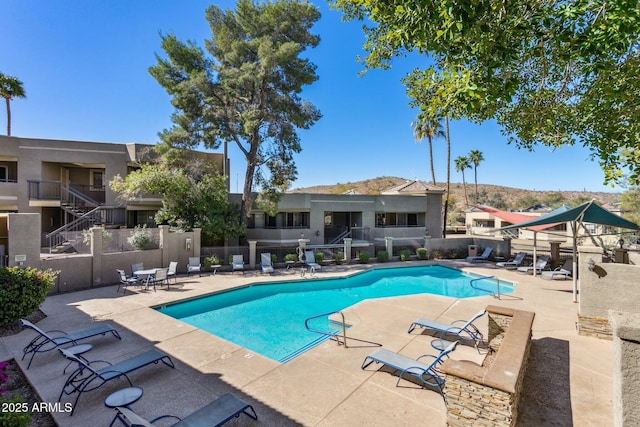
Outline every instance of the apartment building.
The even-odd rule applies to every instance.
[[[155,155],[151,145],[131,143],[111,143],[56,140],[0,136],[0,223],[3,212],[38,213],[41,219],[42,246],[56,246],[56,237],[61,230],[78,231],[99,223],[111,227],[119,226],[154,225],[154,215],[161,206],[161,197],[150,195],[135,201],[121,201],[107,184],[116,175],[124,176]],[[397,239],[418,239],[428,235],[435,238],[441,237],[442,223],[441,209],[443,190],[420,181],[410,181],[377,195],[342,194],[338,195],[290,193],[284,194],[274,217],[255,208],[245,238],[273,243],[294,242],[303,235],[313,244],[334,243],[345,237],[372,242],[390,237]],[[224,157],[222,153],[192,152],[193,155],[214,163],[222,170],[229,170],[229,163],[223,168]],[[241,194],[230,194],[230,201],[237,203],[241,201]]]

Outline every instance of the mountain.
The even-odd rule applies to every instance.
[[[493,206],[500,209],[511,210],[524,209],[537,204],[544,204],[554,208],[563,204],[574,206],[589,200],[594,199],[601,205],[614,203],[618,201],[621,193],[572,191],[537,191],[487,184],[478,184],[479,203]],[[331,185],[324,185],[302,188],[298,188],[288,191],[292,193],[341,194],[349,191],[361,194],[379,194],[383,191],[408,181],[406,178],[384,176],[356,182],[338,183]],[[465,206],[464,187],[462,183],[450,183],[451,199],[455,209],[463,210]],[[475,199],[475,187],[473,183],[466,183],[466,190],[469,204],[473,206]],[[437,187],[446,188],[446,183],[437,183]]]

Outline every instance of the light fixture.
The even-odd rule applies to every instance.
[[[320,232],[318,229],[315,234],[317,235],[315,236],[320,236]]]
[[[192,243],[192,239],[190,238],[186,238],[185,243],[185,247],[186,251],[191,251]]]
[[[621,249],[622,249],[625,242],[623,238],[620,238],[618,241],[618,243]]]
[[[594,271],[595,265],[595,261],[591,258],[589,258],[587,262],[587,267],[589,271]]]

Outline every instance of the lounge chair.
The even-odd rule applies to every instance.
[[[140,286],[142,283],[139,277],[131,276],[127,276],[124,270],[116,269],[119,279],[119,284],[117,290],[118,293],[121,286],[123,287],[123,294],[126,293],[127,287],[132,286]]]
[[[243,413],[255,420],[259,419],[253,407],[232,394],[227,393],[204,407],[189,415],[182,420],[178,417],[170,415],[164,415],[149,421],[141,417],[129,408],[121,407],[115,408],[118,412],[117,418],[127,426],[151,426],[155,421],[166,418],[175,418],[180,421],[170,426],[173,427],[216,426],[220,426]]]
[[[174,283],[177,283],[177,270],[178,262],[169,262],[168,272],[167,270],[168,281],[172,276],[174,279]]]
[[[304,261],[306,265],[309,269],[312,274],[316,271],[321,269],[321,265],[316,262],[315,260],[315,256],[313,252],[314,251],[308,250],[310,251],[305,251],[305,261]]]
[[[478,256],[468,256],[465,260],[468,262],[483,262],[487,261],[493,250],[494,249],[490,247],[486,247],[482,255]]]
[[[105,335],[110,332],[117,338],[121,339],[119,333],[108,323],[102,323],[95,327],[83,330],[67,333],[63,331],[57,330],[44,331],[32,323],[24,319],[20,319],[21,327],[31,329],[38,334],[35,338],[24,347],[22,361],[27,354],[31,353],[31,357],[27,369],[29,369],[33,359],[36,354],[52,350],[60,346],[68,344],[76,345],[78,341],[93,337],[99,335]]]
[[[77,363],[78,367],[67,379],[59,395],[58,402],[60,402],[63,395],[70,395],[77,393],[70,415],[72,416],[77,406],[77,403],[82,393],[94,390],[106,383],[122,376],[126,378],[130,386],[134,386],[133,385],[127,374],[151,364],[158,364],[161,360],[165,365],[175,368],[174,364],[169,356],[159,351],[154,349],[130,358],[112,365],[108,362],[99,360],[89,362],[72,354],[64,349],[59,349],[62,355],[70,361]],[[97,370],[94,365],[99,363],[105,363],[109,366]]]
[[[269,253],[262,253],[261,256],[261,269],[262,273],[272,273],[274,272],[274,268],[271,259],[271,254]]]
[[[484,337],[480,331],[473,323],[478,319],[484,315],[486,311],[483,309],[470,319],[468,320],[457,320],[449,324],[425,318],[419,318],[411,324],[408,330],[408,334],[418,327],[437,332],[441,338],[445,337],[447,335],[454,336],[456,340],[471,341],[476,349],[477,350]]]
[[[232,266],[231,264],[232,269],[232,273],[236,271],[236,270],[241,271],[244,275],[244,262],[243,255],[233,255],[232,258]]]
[[[198,257],[189,257],[189,261],[187,265],[187,277],[192,273],[193,273],[197,272],[200,278],[201,274],[201,265],[200,258]]]
[[[556,269],[549,271],[544,271],[540,274],[542,278],[552,280],[556,276],[564,276],[564,281],[570,276],[572,276],[573,272],[573,259],[568,257],[562,267],[557,267]]]
[[[400,381],[405,374],[409,375],[419,380],[423,385],[437,388],[440,394],[444,397],[443,388],[445,381],[440,375],[436,368],[442,363],[443,358],[455,349],[458,343],[458,341],[453,342],[437,356],[431,355],[423,355],[415,359],[399,354],[383,348],[377,350],[365,357],[361,369],[365,369],[369,365],[374,362],[379,363],[394,369],[400,372],[396,386],[398,386]],[[432,357],[434,360],[429,364],[424,363],[419,360],[425,357]]]
[[[517,272],[525,273],[526,274],[533,273],[534,269],[539,275],[543,270],[547,269],[547,265],[549,260],[549,256],[543,255],[537,258],[535,266],[533,265],[525,266],[521,266],[516,269]]]
[[[527,254],[526,252],[518,252],[515,257],[503,262],[497,262],[495,266],[508,269],[515,269],[521,265],[525,258],[526,258]]]

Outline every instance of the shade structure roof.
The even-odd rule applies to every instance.
[[[503,227],[497,230],[506,230],[518,228],[530,228],[547,224],[566,222],[570,222],[573,236],[573,272],[572,276],[573,280],[573,301],[577,303],[577,228],[584,222],[628,229],[639,230],[640,228],[637,224],[627,220],[601,207],[592,200],[574,208],[569,208],[564,206],[547,214],[534,219]]]

